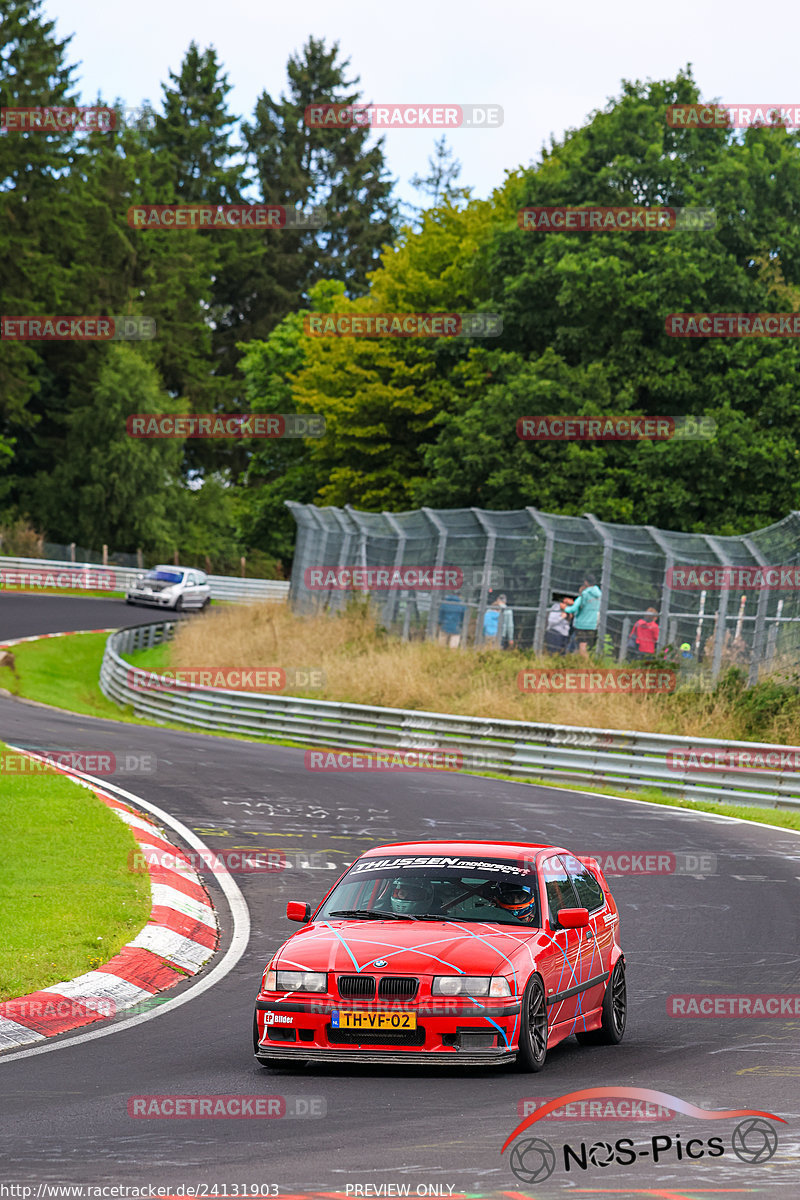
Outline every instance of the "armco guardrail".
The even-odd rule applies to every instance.
[[[142,571],[138,569],[109,564],[106,568],[99,564],[77,563],[43,559],[0,556],[0,570],[21,571],[31,574],[39,573],[64,578],[69,574],[86,572],[90,575],[114,574],[117,591],[126,591]],[[242,602],[257,600],[285,601],[288,595],[289,581],[264,580],[212,575],[208,575],[212,599]],[[47,586],[44,582],[33,586]]]
[[[638,787],[653,786],[687,799],[751,803],[772,807],[800,808],[799,773],[791,770],[736,769],[722,773],[676,769],[668,764],[668,751],[687,745],[684,739],[666,735],[476,718],[227,690],[196,687],[162,691],[143,686],[152,673],[142,672],[142,691],[134,685],[133,667],[120,656],[172,638],[176,622],[168,621],[118,631],[107,639],[99,684],[106,697],[123,705],[132,705],[137,715],[195,726],[207,730],[288,739],[315,746],[387,749],[439,749],[462,754],[467,770],[489,770],[517,776]],[[692,739],[694,750],[753,750],[753,743]],[[775,745],[763,748],[780,753],[799,748]]]

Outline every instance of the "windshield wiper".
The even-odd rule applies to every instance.
[[[335,918],[339,917],[363,919],[392,920],[390,919],[404,920],[408,918],[401,914],[397,914],[392,912],[379,912],[375,910],[337,910],[324,915],[330,918]]]

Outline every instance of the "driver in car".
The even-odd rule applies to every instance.
[[[507,880],[503,880],[492,884],[489,898],[499,907],[511,913],[523,923],[532,924],[536,922],[537,913],[536,892],[534,887],[529,885]]]
[[[433,886],[427,880],[398,878],[393,881],[390,890],[390,898],[392,911],[399,915],[413,915],[430,913],[434,898]]]

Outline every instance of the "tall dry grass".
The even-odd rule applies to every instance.
[[[431,642],[404,642],[377,629],[365,609],[355,606],[338,616],[297,617],[284,605],[266,603],[216,609],[181,626],[171,649],[174,668],[231,668],[300,667],[322,669],[326,685],[320,690],[292,689],[292,693],[316,698],[502,719],[645,731],[697,737],[753,739],[752,725],[740,711],[735,688],[713,693],[644,694],[533,694],[519,692],[518,672],[532,666],[586,666],[586,660],[536,658],[530,653],[492,649],[455,651]],[[797,706],[776,712],[761,722],[756,740],[794,743],[799,735]]]

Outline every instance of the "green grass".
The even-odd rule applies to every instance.
[[[171,647],[169,642],[163,642],[153,647],[121,655],[123,660],[144,670],[160,673],[171,668]]]
[[[107,634],[82,633],[63,638],[49,639],[23,644],[12,648],[16,658],[18,677],[14,677],[9,668],[0,668],[0,686],[21,696],[88,715],[141,725],[197,732],[197,727],[164,721],[153,721],[135,717],[131,706],[123,708],[105,699],[100,690],[98,680]],[[623,785],[602,786],[554,781],[546,776],[523,779],[495,772],[483,771],[472,774],[506,781],[618,796],[734,817],[791,829],[800,829],[800,812],[784,809],[683,800],[669,796],[652,786],[629,792]],[[170,644],[162,643],[154,647],[125,655],[123,659],[143,669],[160,672],[170,667]],[[286,738],[273,738],[208,731],[210,736],[306,748],[307,744]]]
[[[23,995],[96,968],[115,955],[147,922],[151,904],[148,874],[129,870],[129,855],[138,846],[128,826],[88,790],[57,773],[18,774],[3,770],[0,795],[3,829],[3,861],[0,876],[0,1001]],[[14,754],[0,743],[0,755]],[[0,761],[5,768],[13,762],[3,757]]]
[[[134,720],[132,709],[124,710],[104,697],[99,687],[99,675],[105,644],[109,635],[105,633],[82,633],[68,637],[44,639],[11,647],[15,660],[16,674],[8,667],[0,667],[0,686],[15,695],[90,716]]]

